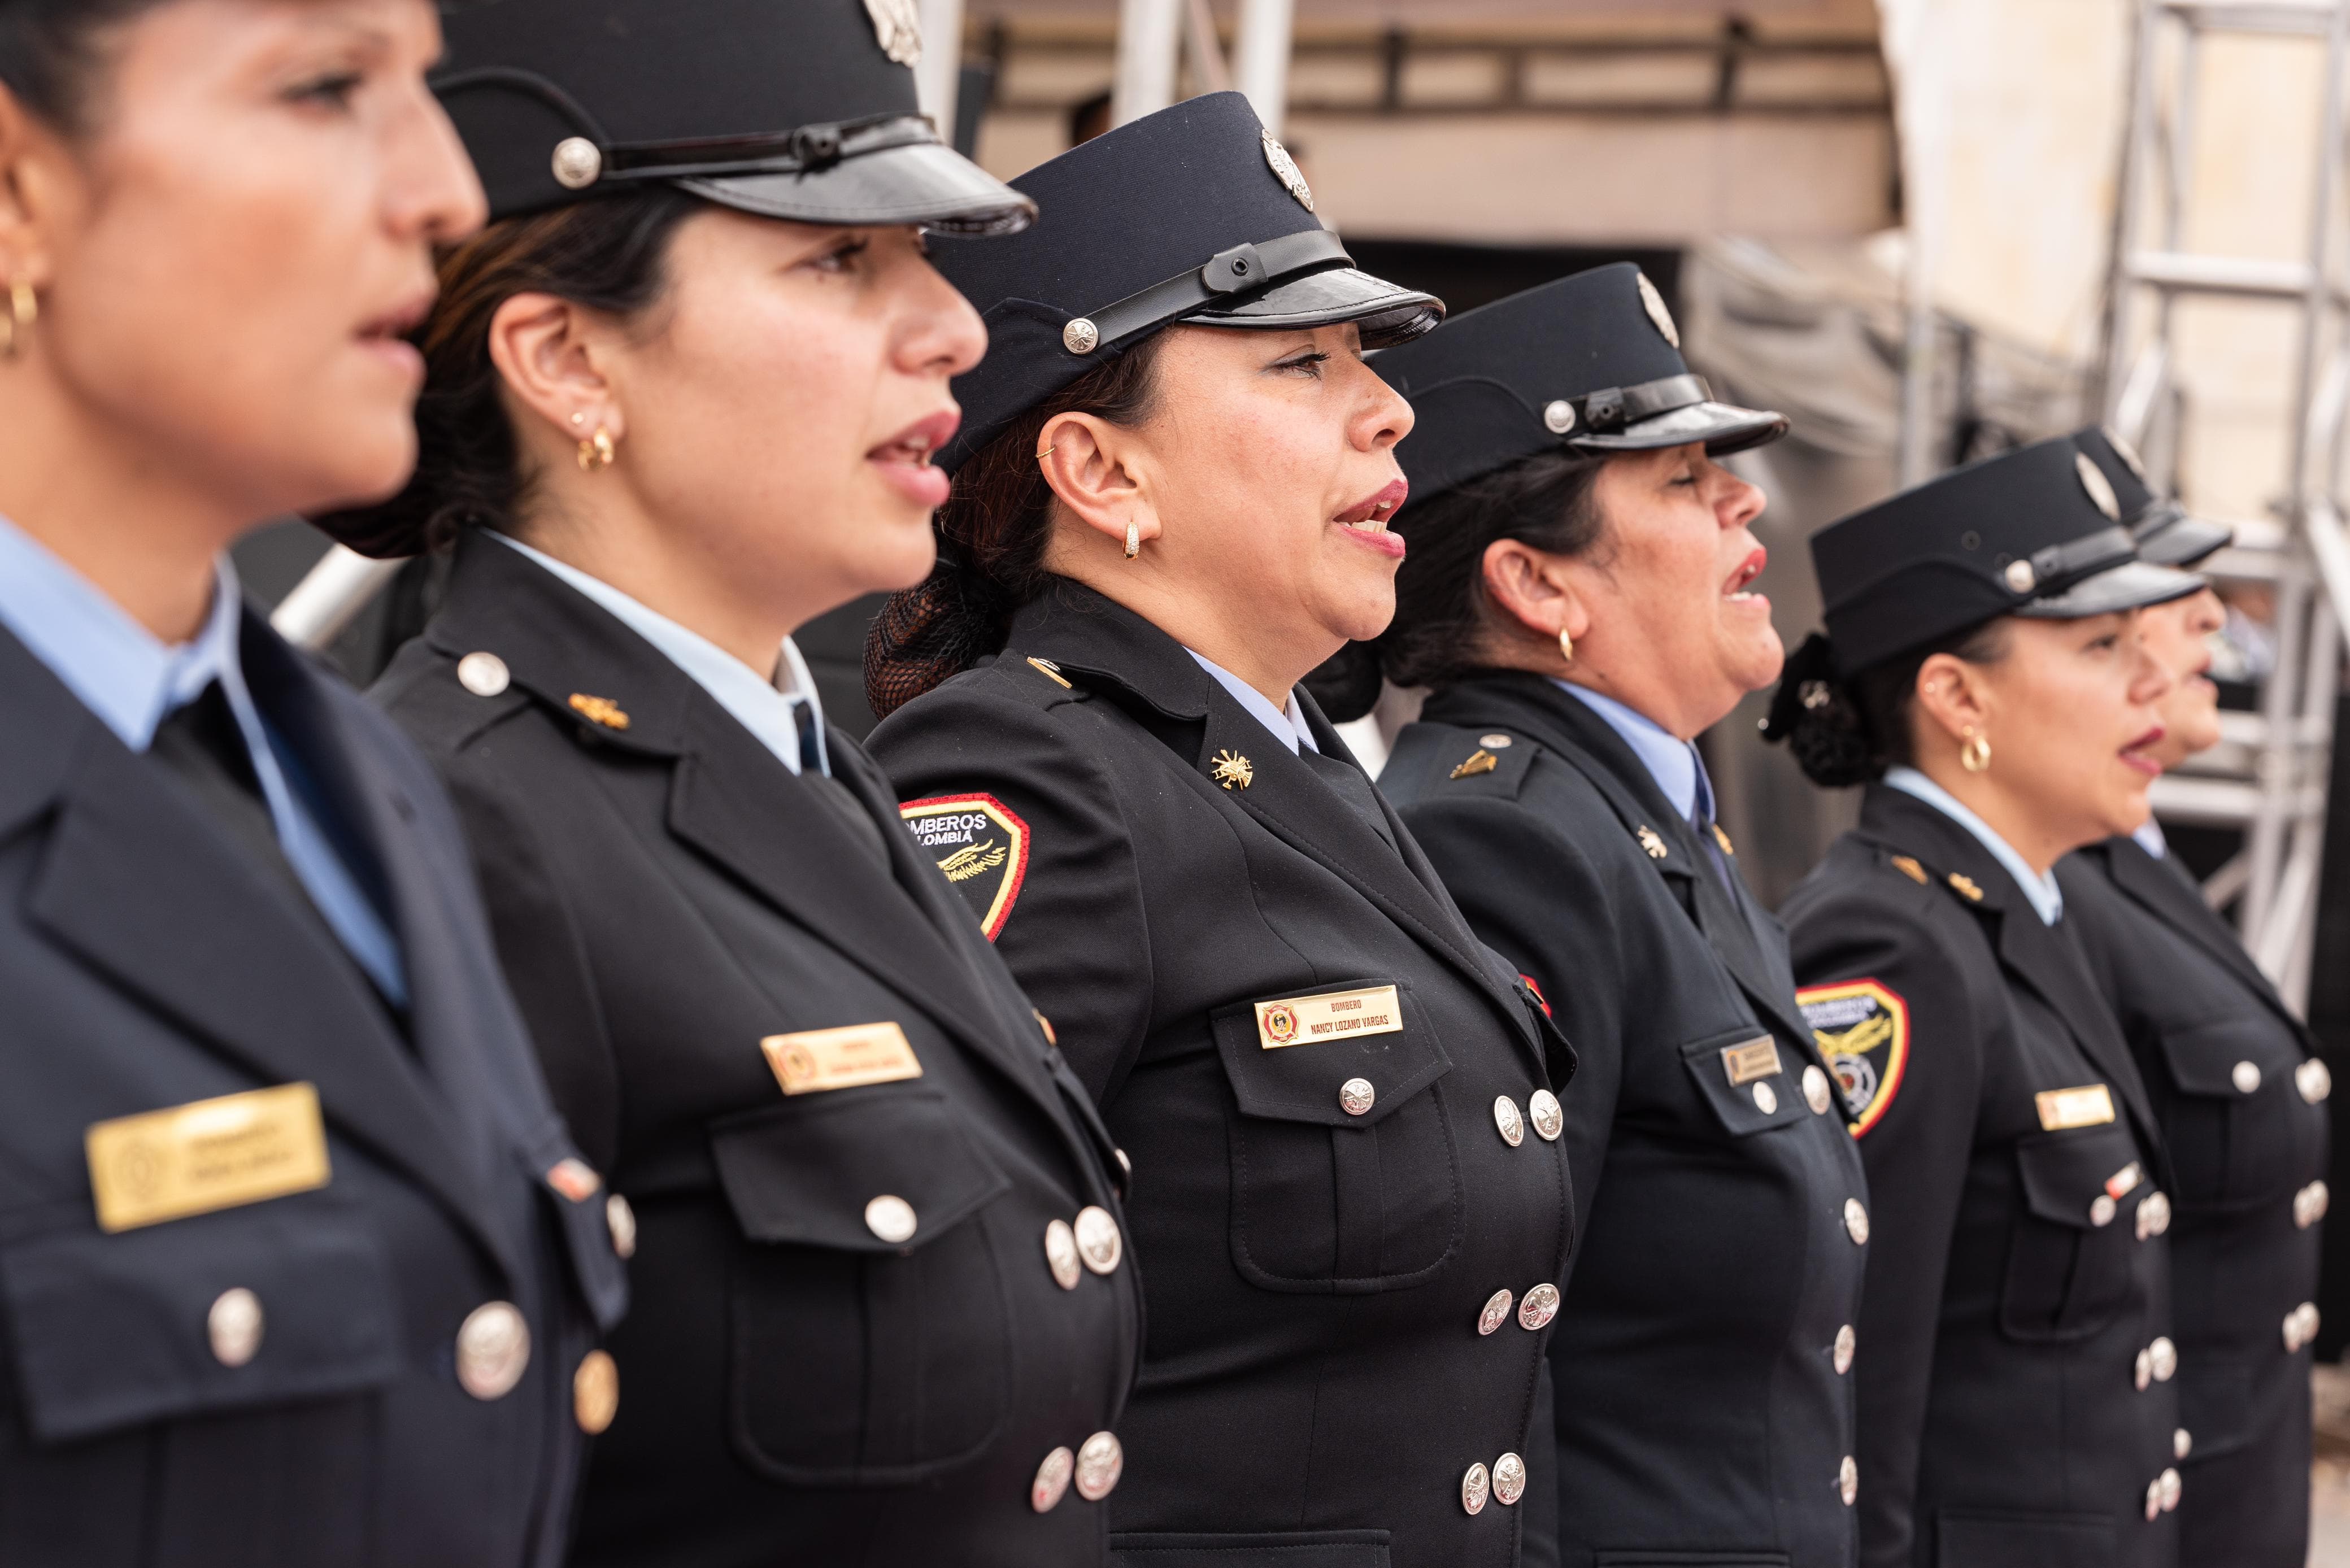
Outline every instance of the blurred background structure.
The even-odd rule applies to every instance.
[[[1315,192],[1317,211],[1368,269],[1441,294],[1456,312],[1608,259],[1637,259],[1673,303],[1690,358],[1724,396],[1792,415],[1791,439],[1734,461],[1768,492],[1766,591],[1791,647],[1817,621],[1804,539],[1831,519],[1945,467],[2111,415],[2191,507],[2237,526],[2240,544],[2216,562],[2232,613],[2219,650],[2229,740],[2192,774],[2163,781],[2158,805],[2175,845],[2342,1061],[2350,1061],[2350,964],[2338,961],[2350,937],[2350,834],[2334,833],[2339,604],[2350,605],[2350,555],[2338,514],[2339,429],[2350,402],[2350,261],[2341,157],[2350,0],[923,0],[925,108],[992,172],[1010,178],[1108,126],[1191,94],[1238,86],[1288,144]],[[379,669],[433,593],[428,563],[392,571],[324,554],[319,535],[291,523],[240,547],[248,586],[272,604],[318,568],[285,616],[362,680]],[[1760,697],[1703,740],[1730,828],[1758,891],[1775,903],[1854,814],[1855,803],[1814,791],[1754,732]],[[858,670],[870,603],[827,616],[801,637],[837,722],[868,727]],[[2337,1227],[2320,1350],[2332,1358],[2350,1332],[2350,1227]],[[1371,761],[1416,699],[1393,691],[1355,733]]]

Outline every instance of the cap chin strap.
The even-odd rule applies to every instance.
[[[1338,235],[1324,230],[1310,230],[1260,243],[1244,244],[1219,253],[1200,265],[1074,319],[1089,324],[1093,332],[1065,331],[1064,344],[1072,354],[1082,357],[1178,319],[1221,299],[1262,290],[1302,274],[1353,264]]]
[[[2089,577],[2137,559],[2137,544],[2128,529],[2117,524],[2063,544],[2036,550],[2028,558],[2034,581],[2031,588],[2016,596],[2022,600],[2055,597]]]
[[[1612,434],[1639,421],[1711,400],[1711,387],[1703,377],[1690,372],[1629,387],[1603,389],[1565,400],[1577,416],[1568,430],[1578,434]]]

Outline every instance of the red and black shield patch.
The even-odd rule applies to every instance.
[[[995,797],[983,793],[917,799],[900,805],[900,816],[921,847],[934,858],[943,875],[971,908],[990,941],[995,940],[1013,908],[1024,880],[1029,855],[1029,832],[1025,823]]]
[[[1819,1047],[1841,1085],[1853,1136],[1863,1136],[1880,1120],[1900,1088],[1908,1056],[1909,1021],[1905,1000],[1877,981],[1865,979],[1802,988],[1797,992],[1797,1002]]]

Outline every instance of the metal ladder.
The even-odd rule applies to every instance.
[[[2303,333],[2292,388],[2288,456],[2274,518],[2237,523],[2237,542],[2205,568],[2214,576],[2271,583],[2275,596],[2275,659],[2255,713],[2223,713],[2221,745],[2155,785],[2155,810],[2171,822],[2242,828],[2243,849],[2204,885],[2214,908],[2236,901],[2239,930],[2250,952],[2297,1010],[2306,1004],[2316,921],[2342,626],[2350,623],[2350,540],[2335,489],[2350,400],[2350,294],[2341,243],[2345,68],[2350,66],[2350,0],[2137,0],[2104,329],[2104,403],[2109,426],[2147,452],[2159,489],[2175,478],[2183,405],[2173,338],[2177,303],[2193,297],[2264,301],[2299,313]],[[2318,147],[2304,261],[2279,262],[2191,253],[2183,249],[2197,117],[2197,74],[2205,38],[2220,33],[2303,36],[2326,51]],[[2168,74],[2161,60],[2166,33],[2178,40]],[[2152,307],[2143,327],[2132,321],[2138,306]],[[2158,96],[2168,75],[2168,115]]]

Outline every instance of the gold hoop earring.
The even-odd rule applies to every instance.
[[[1960,757],[1960,764],[1968,773],[1980,774],[1986,772],[1991,764],[1991,748],[1987,738],[1978,734],[1972,726],[1965,726]]]
[[[37,296],[31,284],[18,279],[11,283],[9,289],[9,308],[5,337],[0,338],[0,358],[15,358],[20,351],[23,339],[38,317],[39,310]]]
[[[1057,448],[1056,442],[1046,447],[1036,453],[1036,460],[1040,464],[1052,454]]]
[[[617,459],[616,443],[607,428],[599,424],[592,437],[578,442],[577,461],[581,471],[592,473],[609,468]]]
[[[1139,555],[1140,545],[1139,523],[1130,519],[1127,528],[1124,545],[1124,556],[1129,560],[1136,558]]]
[[[1563,658],[1571,665],[1574,660],[1574,647],[1570,633],[1563,627],[1558,635],[1558,644]]]

